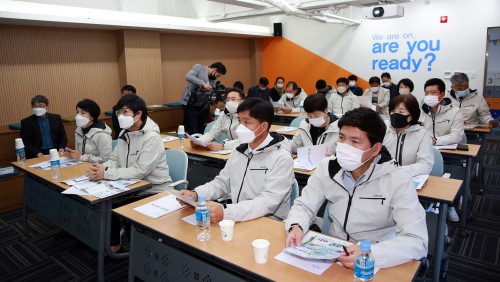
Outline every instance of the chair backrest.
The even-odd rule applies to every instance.
[[[331,223],[330,220],[328,210],[328,206],[326,206],[324,211],[322,227],[321,228],[321,232],[325,234],[328,234],[329,231],[329,227]]]
[[[468,142],[467,137],[465,133],[465,131],[462,136],[462,138],[460,142],[462,144],[467,144],[467,140]]]
[[[292,207],[295,200],[295,199],[299,197],[299,188],[298,183],[296,179],[294,179],[294,183],[293,181],[291,188],[290,201],[290,207]]]
[[[223,133],[218,137],[217,137],[214,141],[218,143],[222,143],[224,140],[228,139],[227,135],[224,133]],[[204,134],[208,133],[213,125],[215,124],[215,121],[213,121],[206,125],[204,132]]]
[[[431,172],[430,175],[435,176],[442,177],[444,173],[444,163],[443,158],[440,152],[435,148],[433,148],[434,158],[434,164]]]
[[[215,121],[211,121],[213,122],[208,123],[205,128],[204,133],[205,134],[209,132],[211,128],[215,123]]]
[[[295,117],[297,118],[293,119],[289,126],[292,127],[297,127],[297,128],[299,127],[301,122],[306,118],[305,116],[301,116],[299,117]]]
[[[188,163],[188,159],[187,154],[183,151],[175,149],[166,149],[166,161],[169,169],[169,173],[172,180],[174,182],[181,180],[186,180],[187,176]]]
[[[116,140],[112,140],[112,150],[114,150],[118,142],[118,139],[114,139]]]

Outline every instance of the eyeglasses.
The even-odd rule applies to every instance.
[[[118,110],[115,112],[116,116],[123,115],[121,114],[126,115],[131,115],[133,114],[133,111],[130,109],[124,108],[119,110]],[[131,112],[132,114],[130,114]]]
[[[226,98],[226,100],[224,101],[228,102],[233,101],[231,102],[236,102],[241,101],[241,99],[235,98]]]

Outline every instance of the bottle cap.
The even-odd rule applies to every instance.
[[[304,101],[301,101],[300,104],[300,106],[303,106],[304,105]]]
[[[371,245],[369,241],[361,241],[360,243],[360,247],[361,251],[370,251],[371,247]]]
[[[178,130],[178,132],[176,133],[181,134],[185,134],[185,130],[183,125],[179,125]]]
[[[24,144],[22,138],[16,138],[15,141],[15,149],[19,149],[24,148]]]
[[[50,157],[50,161],[55,161],[61,159],[59,158],[59,154],[57,150],[58,149],[50,149],[49,152]]]
[[[206,195],[201,194],[199,195],[198,196],[198,201],[205,201],[206,199]]]
[[[220,109],[218,108],[216,108],[214,112],[214,115],[220,115]]]

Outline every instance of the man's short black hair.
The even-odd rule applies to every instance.
[[[371,109],[361,107],[347,112],[339,119],[338,124],[339,130],[344,126],[350,126],[355,127],[367,133],[367,135],[372,147],[375,143],[382,143],[385,136],[386,130],[386,126],[384,122],[380,117],[379,114]]]
[[[338,85],[339,83],[343,83],[347,85],[349,85],[349,81],[348,79],[344,77],[341,77],[337,79],[336,84]]]
[[[238,107],[237,110],[238,113],[249,110],[249,116],[258,120],[262,123],[264,122],[268,122],[268,126],[267,130],[269,130],[272,123],[273,118],[274,114],[274,110],[272,104],[260,98],[254,97],[250,97],[242,102]]]
[[[358,81],[357,80],[357,76],[352,74],[348,76],[348,80]]]
[[[440,92],[445,92],[446,88],[445,84],[442,79],[436,78],[432,78],[426,81],[424,86],[424,90],[429,86],[437,85]]]
[[[88,112],[93,119],[94,122],[97,122],[101,111],[99,106],[95,101],[88,99],[83,99],[77,103],[76,108],[79,108],[84,111]]]
[[[369,80],[369,84],[372,85],[374,83],[381,84],[381,81],[379,77],[371,77]]]
[[[321,79],[317,80],[317,81],[315,86],[317,90],[326,88],[327,86],[327,82],[325,80]]]
[[[228,94],[232,92],[236,92],[238,93],[241,100],[244,100],[245,98],[245,96],[243,92],[240,88],[236,87],[232,87],[234,88],[228,88],[226,89],[226,93]]]
[[[413,83],[410,79],[406,78],[402,79],[398,82],[398,90],[400,86],[402,83],[405,87],[406,86],[410,88],[410,93],[413,92],[414,88],[414,84]]]
[[[224,65],[220,62],[216,62],[212,64],[208,67],[213,68],[215,68],[217,72],[223,75],[227,74],[226,73],[226,69],[225,65]]]
[[[136,94],[136,88],[134,86],[130,85],[126,85],[121,88],[121,93],[123,93],[123,91],[129,91],[135,94]]]
[[[268,86],[269,82],[268,78],[264,77],[261,77],[259,80],[259,84],[266,87]]]
[[[391,79],[391,75],[387,72],[385,72],[381,74],[381,78],[385,78],[383,77]]]
[[[275,83],[276,84],[277,83],[279,79],[283,80],[284,83],[285,81],[284,77],[279,76],[279,77],[276,78]]]
[[[143,99],[136,95],[126,95],[122,97],[121,98],[117,104],[117,109],[119,110],[126,106],[133,111],[134,115],[138,113],[138,110],[142,112],[141,120],[144,122],[146,121],[148,114],[147,107]]]
[[[390,113],[394,111],[397,106],[402,103],[409,112],[412,119],[410,123],[412,125],[418,124],[418,123],[420,116],[421,111],[420,108],[418,101],[413,95],[409,94],[402,94],[404,95],[400,95],[396,96],[390,100],[389,107],[389,111]]]
[[[316,111],[323,111],[328,108],[328,103],[324,95],[317,93],[319,94],[313,94],[307,97],[304,101],[304,111],[308,113],[312,113]]]
[[[244,86],[242,82],[240,81],[235,81],[233,85],[234,88],[239,88],[243,93],[244,89]]]
[[[43,103],[47,106],[49,105],[49,101],[47,97],[42,95],[38,95],[34,96],[31,100],[31,104],[33,107],[35,103]]]
[[[291,85],[293,90],[295,91],[296,90],[299,88],[296,82],[292,81],[290,81],[286,84],[286,88],[287,88]]]

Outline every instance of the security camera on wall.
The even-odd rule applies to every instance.
[[[382,5],[384,6],[380,6],[363,8],[363,18],[366,19],[370,19],[374,20],[379,19],[386,19],[403,17],[404,15],[404,7],[400,5]]]

